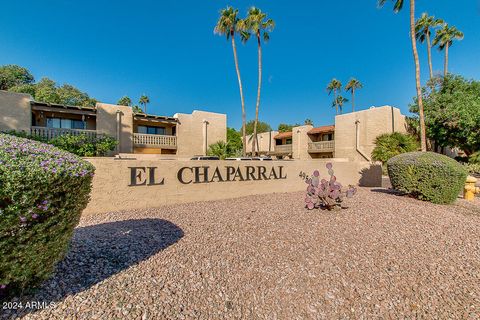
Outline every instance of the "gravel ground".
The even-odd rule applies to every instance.
[[[470,204],[460,199],[454,206],[435,205],[391,194],[383,189],[360,189],[358,195],[350,201],[350,208],[342,211],[308,211],[303,208],[303,193],[293,193],[253,196],[230,200],[175,205],[154,209],[111,213],[83,218],[75,234],[70,252],[53,279],[49,281],[33,296],[24,298],[23,303],[31,301],[54,302],[51,307],[34,311],[30,309],[11,311],[2,310],[3,318],[23,317],[27,319],[230,319],[332,319],[411,318],[472,319],[480,317],[480,200]]]

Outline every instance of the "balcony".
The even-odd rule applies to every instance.
[[[177,149],[177,137],[172,135],[163,135],[149,134],[133,133],[133,142],[135,147],[152,148],[173,149]]]
[[[328,141],[312,142],[308,143],[308,152],[311,153],[325,153],[334,152],[334,140],[330,140],[332,141]]]
[[[291,154],[292,152],[292,145],[290,144],[286,144],[284,145],[275,145],[275,154]]]
[[[73,135],[85,135],[89,138],[93,139],[97,137],[97,133],[96,130],[69,129],[63,128],[53,128],[33,126],[31,128],[31,134],[37,136],[43,137],[49,140],[53,139],[59,136],[68,134]]]

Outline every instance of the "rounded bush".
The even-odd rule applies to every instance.
[[[88,203],[94,169],[93,165],[72,154],[47,144],[0,133],[0,298],[31,288],[48,278],[53,271],[56,263],[62,259],[66,253],[74,228],[78,224],[81,213]]]
[[[387,163],[387,168],[391,183],[394,189],[407,193],[419,199],[441,204],[448,204],[454,202],[463,188],[465,184],[467,174],[465,168],[455,160],[440,154],[429,152],[411,152],[398,155],[390,159]]]

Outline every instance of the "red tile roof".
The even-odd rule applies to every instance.
[[[313,128],[309,131],[308,130],[308,134],[312,134],[327,133],[334,132],[335,128],[335,126],[333,125],[327,125],[329,126],[324,126]]]
[[[274,139],[276,139],[291,138],[292,136],[292,132],[281,132],[274,136]]]

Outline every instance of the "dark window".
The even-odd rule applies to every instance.
[[[47,127],[50,128],[55,128],[76,129],[85,129],[85,122],[80,120],[76,120],[60,118],[47,118]]]
[[[291,139],[286,139],[286,143],[287,145],[292,144],[292,139],[290,138]]]
[[[165,135],[165,128],[163,127],[144,126],[139,126],[138,125],[137,130],[138,133],[147,134],[161,135]]]

